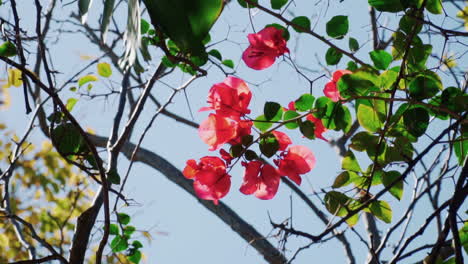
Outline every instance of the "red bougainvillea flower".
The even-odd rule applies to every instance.
[[[233,159],[233,158],[230,153],[229,153],[225,150],[224,149],[220,149],[219,153],[220,153],[222,159],[225,160],[226,164],[230,165],[230,164]]]
[[[292,142],[290,138],[285,133],[278,131],[273,131],[272,133],[276,138],[279,144],[279,150],[281,151],[285,150],[288,146],[288,145],[292,144]]]
[[[242,80],[238,78],[230,76],[225,79],[224,82],[213,85],[209,92],[207,101],[210,106],[201,108],[200,111],[215,110],[217,114],[223,115],[229,117],[238,117],[242,115],[251,113],[248,106],[252,97],[252,93],[246,83]]]
[[[280,180],[280,175],[276,169],[272,166],[264,163],[260,161],[252,161],[248,163],[243,162],[242,165],[246,167],[242,185],[239,190],[243,193],[247,195],[254,194],[257,198],[265,200],[272,199],[277,192],[279,186]]]
[[[242,58],[246,65],[251,68],[257,70],[261,70],[269,67],[273,64],[277,57],[281,56],[285,53],[289,53],[289,50],[286,46],[286,41],[283,37],[283,30],[272,27],[267,27],[262,30],[256,34],[249,34],[248,38],[250,45],[243,53]]]
[[[209,150],[216,150],[222,145],[228,142],[232,139],[237,137],[238,133],[238,122],[234,120],[224,116],[215,114],[210,114],[207,119],[203,121],[200,125],[198,130],[200,138],[208,145],[210,146]]]
[[[251,127],[252,129],[253,122],[249,120],[238,120],[237,134],[236,137],[235,137],[228,142],[229,143],[232,145],[240,144],[243,136],[252,134],[251,133]]]
[[[348,70],[338,70],[333,73],[332,80],[326,84],[324,89],[323,91],[325,95],[325,96],[329,97],[332,101],[336,102],[343,99],[340,94],[336,85],[341,76],[347,74],[351,74],[352,72]]]
[[[275,162],[278,166],[280,175],[283,175],[288,177],[297,184],[300,185],[302,180],[299,174],[304,174],[312,170],[315,166],[316,160],[314,154],[307,148],[303,146],[299,146],[295,145],[297,146],[292,146],[287,150],[286,154],[281,154],[284,156],[279,160],[275,160]]]
[[[322,122],[322,120],[315,117],[311,114],[310,114],[306,116],[306,119],[314,123],[315,124],[315,128],[314,133],[316,138],[319,138],[327,142],[329,141],[325,138],[324,138],[322,134],[327,131]]]
[[[194,179],[193,186],[197,196],[202,199],[211,200],[216,204],[218,204],[218,200],[225,196],[229,191],[231,183],[230,178],[226,171],[226,163],[221,159],[214,156],[206,156],[201,158],[199,163],[197,164],[195,160],[191,159],[186,162],[186,166],[183,171],[184,176],[189,179]]]

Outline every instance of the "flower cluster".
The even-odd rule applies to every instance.
[[[272,27],[267,27],[255,34],[249,34],[248,38],[250,45],[243,53],[242,58],[246,65],[251,68],[257,70],[262,70],[267,68],[271,66],[277,58],[285,53],[289,53],[289,50],[286,46],[286,41],[283,37],[283,30]]]
[[[210,151],[219,150],[221,158],[214,156],[205,156],[198,161],[191,159],[187,161],[183,173],[186,178],[194,180],[193,187],[198,197],[207,200],[212,200],[215,204],[228,193],[231,186],[231,177],[227,171],[235,164],[234,159],[243,159],[241,164],[245,169],[240,192],[247,195],[253,195],[262,200],[272,199],[277,193],[281,177],[285,176],[300,186],[302,180],[301,175],[308,173],[315,167],[316,160],[314,154],[305,146],[293,145],[289,136],[282,132],[274,130],[266,131],[255,140],[251,134],[253,122],[247,116],[250,112],[249,105],[252,98],[252,94],[247,84],[241,79],[231,76],[220,83],[214,84],[209,91],[207,101],[208,106],[202,107],[199,111],[213,111],[200,125],[198,131],[200,137],[209,147]],[[270,67],[277,57],[289,51],[282,35],[282,30],[272,27],[268,27],[256,34],[248,34],[250,45],[244,52],[242,57],[247,66],[256,70],[260,70]],[[352,73],[345,70],[339,70],[333,74],[332,81],[325,86],[324,94],[335,102],[342,99],[337,89],[336,84],[342,75]],[[305,119],[313,123],[315,137],[328,141],[322,134],[327,131],[320,119],[310,113],[305,115]],[[261,152],[268,157],[276,155],[273,161],[274,166],[266,163],[257,157],[259,156],[249,148],[258,142]],[[274,145],[273,151],[267,153],[262,150],[262,141],[267,141]],[[295,102],[290,102],[286,111],[296,111]],[[230,153],[221,148],[225,144],[232,145]],[[247,156],[248,150],[252,154]],[[233,151],[237,147],[238,151]]]
[[[230,76],[221,83],[214,84],[209,92],[207,101],[208,106],[201,108],[200,111],[214,111],[199,126],[199,137],[209,146],[209,150],[213,151],[218,149],[226,143],[234,146],[241,144],[243,137],[250,135],[252,131],[252,121],[245,116],[250,113],[249,104],[252,97],[252,93],[245,82],[238,78]],[[278,144],[278,159],[273,160],[277,167],[267,164],[257,159],[247,159],[241,163],[245,168],[244,176],[240,191],[247,195],[252,194],[261,199],[270,199],[274,197],[278,189],[281,176],[287,176],[297,184],[301,183],[301,175],[309,172],[315,165],[315,158],[312,152],[303,146],[289,146],[293,143],[285,133],[278,131],[272,131],[270,135],[274,137]],[[230,175],[226,172],[234,157],[224,149],[220,149],[221,158],[213,156],[205,156],[198,162],[192,159],[187,161],[183,174],[186,178],[194,180],[193,187],[199,199],[213,200],[216,205],[219,199],[225,196],[229,191],[231,184]]]

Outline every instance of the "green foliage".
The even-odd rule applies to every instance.
[[[275,122],[281,119],[283,114],[283,109],[280,104],[279,104],[275,102],[266,102],[264,108],[264,116],[266,120]]]
[[[11,57],[17,55],[17,51],[16,47],[12,42],[8,41],[7,41],[0,45],[0,56],[9,57]]]
[[[325,55],[325,57],[327,65],[337,65],[340,61],[343,56],[343,54],[336,49],[332,47],[330,47],[327,51]]]
[[[300,126],[299,125],[297,118],[298,117],[301,115],[296,112],[296,111],[289,110],[289,111],[284,112],[283,119],[286,123],[285,122],[285,127],[289,129],[294,129]],[[287,121],[295,119],[294,120],[294,121],[287,122]]]
[[[315,133],[314,135],[315,128],[315,124],[312,122],[308,120],[301,122],[299,127],[301,132],[303,136],[309,139],[315,139]]]
[[[349,23],[348,18],[349,17],[340,15],[341,16],[334,16],[331,20],[326,23],[326,31],[329,36],[333,38],[340,39],[341,39],[348,33],[349,27]]]
[[[203,54],[205,49],[203,42],[211,28],[220,15],[223,8],[224,2],[220,0],[205,1],[201,0],[176,0],[178,1],[162,0],[158,1],[144,0],[144,3],[147,9],[153,25],[157,27],[173,40],[176,44],[183,52],[195,55],[199,55]]]
[[[379,11],[386,12],[398,12],[404,10],[404,9],[400,1],[401,0],[368,0],[369,5],[375,8]]]
[[[397,171],[388,171],[390,172],[385,172],[382,178],[382,182],[385,187],[388,188],[393,184],[394,184],[389,190],[390,194],[391,194],[400,201],[403,195],[403,180],[399,178],[401,178],[401,174]]]
[[[112,70],[109,63],[108,63],[102,62],[104,63],[99,63],[97,66],[98,73],[101,77],[108,78],[112,75]]]
[[[392,61],[392,55],[383,50],[375,50],[371,52],[370,53],[370,57],[372,60],[376,68],[382,70],[386,70],[389,66]]]
[[[369,207],[371,213],[379,219],[385,222],[386,223],[391,223],[392,219],[392,211],[390,205],[385,201],[372,201]]]
[[[352,53],[353,52],[357,52],[355,51],[359,50],[359,44],[357,39],[350,37],[349,40],[349,47]]]
[[[271,134],[268,134],[260,139],[259,145],[261,153],[267,157],[269,158],[273,156],[279,149],[279,143],[275,136]]]
[[[270,121],[266,119],[265,115],[259,115],[254,121],[254,126],[260,130],[261,132],[265,132],[266,131],[270,128],[272,127],[272,122],[268,122]]]
[[[289,1],[287,0],[270,0],[271,2],[271,7],[274,9],[280,9]]]
[[[312,108],[315,98],[310,94],[302,94],[294,103],[296,110],[301,111],[303,112],[308,111]]]
[[[343,170],[347,170],[355,172],[360,172],[361,170],[361,169],[357,160],[354,154],[351,150],[348,150],[343,158],[341,167],[342,167]]]
[[[292,19],[291,23],[293,23],[293,29],[300,33],[305,31],[303,30],[310,30],[311,24],[309,18],[308,18],[304,16],[299,16]]]

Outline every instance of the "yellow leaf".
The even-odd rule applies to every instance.
[[[11,86],[13,86],[18,87],[22,85],[21,72],[20,70],[16,69],[8,69],[8,78],[7,83],[2,87],[7,88],[8,88]]]

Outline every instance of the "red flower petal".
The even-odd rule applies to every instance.
[[[324,138],[322,134],[328,130],[324,127],[322,120],[315,117],[311,114],[310,114],[306,116],[306,119],[314,123],[315,125],[315,127],[314,134],[316,138],[319,138],[327,142],[329,141],[325,138]]]
[[[283,158],[277,161],[279,169],[280,174],[288,177],[297,184],[300,185],[301,181],[300,174],[304,174],[308,172],[314,168],[316,161],[315,157],[311,151],[307,148],[303,146],[293,146],[288,149],[286,154]]]
[[[280,176],[276,169],[270,165],[261,163],[260,161],[252,161],[246,164],[243,164],[246,168],[244,176],[244,180],[242,185],[240,188],[241,192],[247,195],[254,194],[257,198],[265,200],[272,199],[277,192],[279,185],[280,180]]]
[[[207,102],[208,100],[209,107],[203,107],[198,111],[215,110],[217,114],[223,115],[227,117],[237,117],[245,114],[249,114],[251,112],[248,108],[252,95],[252,94],[246,83],[242,80],[238,78],[230,76],[225,79],[223,83],[218,83],[212,86],[209,92]]]
[[[332,81],[336,83],[340,79],[342,75],[348,74],[352,74],[352,72],[348,70],[338,70],[334,72],[332,77]]]
[[[342,99],[338,90],[335,82],[328,82],[325,86],[324,91],[323,89],[324,94],[334,102],[336,102]]]
[[[194,178],[199,169],[197,164],[195,160],[193,159],[191,159],[186,162],[186,166],[183,171],[183,175],[188,179],[190,179]]]
[[[285,53],[290,52],[286,46],[286,40],[283,38],[282,33],[283,31],[274,27],[267,27],[262,30],[256,34],[249,34],[248,38],[250,45],[243,53],[242,58],[248,67],[257,70],[261,70],[270,67],[274,63],[275,59]]]
[[[276,138],[279,144],[279,150],[281,151],[285,150],[288,146],[288,145],[292,144],[292,142],[290,138],[285,133],[278,131],[273,131],[272,133]]]
[[[198,132],[200,137],[204,142],[210,146],[209,150],[216,150],[222,145],[226,143],[237,136],[238,123],[234,120],[227,118],[223,116],[214,114],[210,114],[207,119],[200,124]]]

